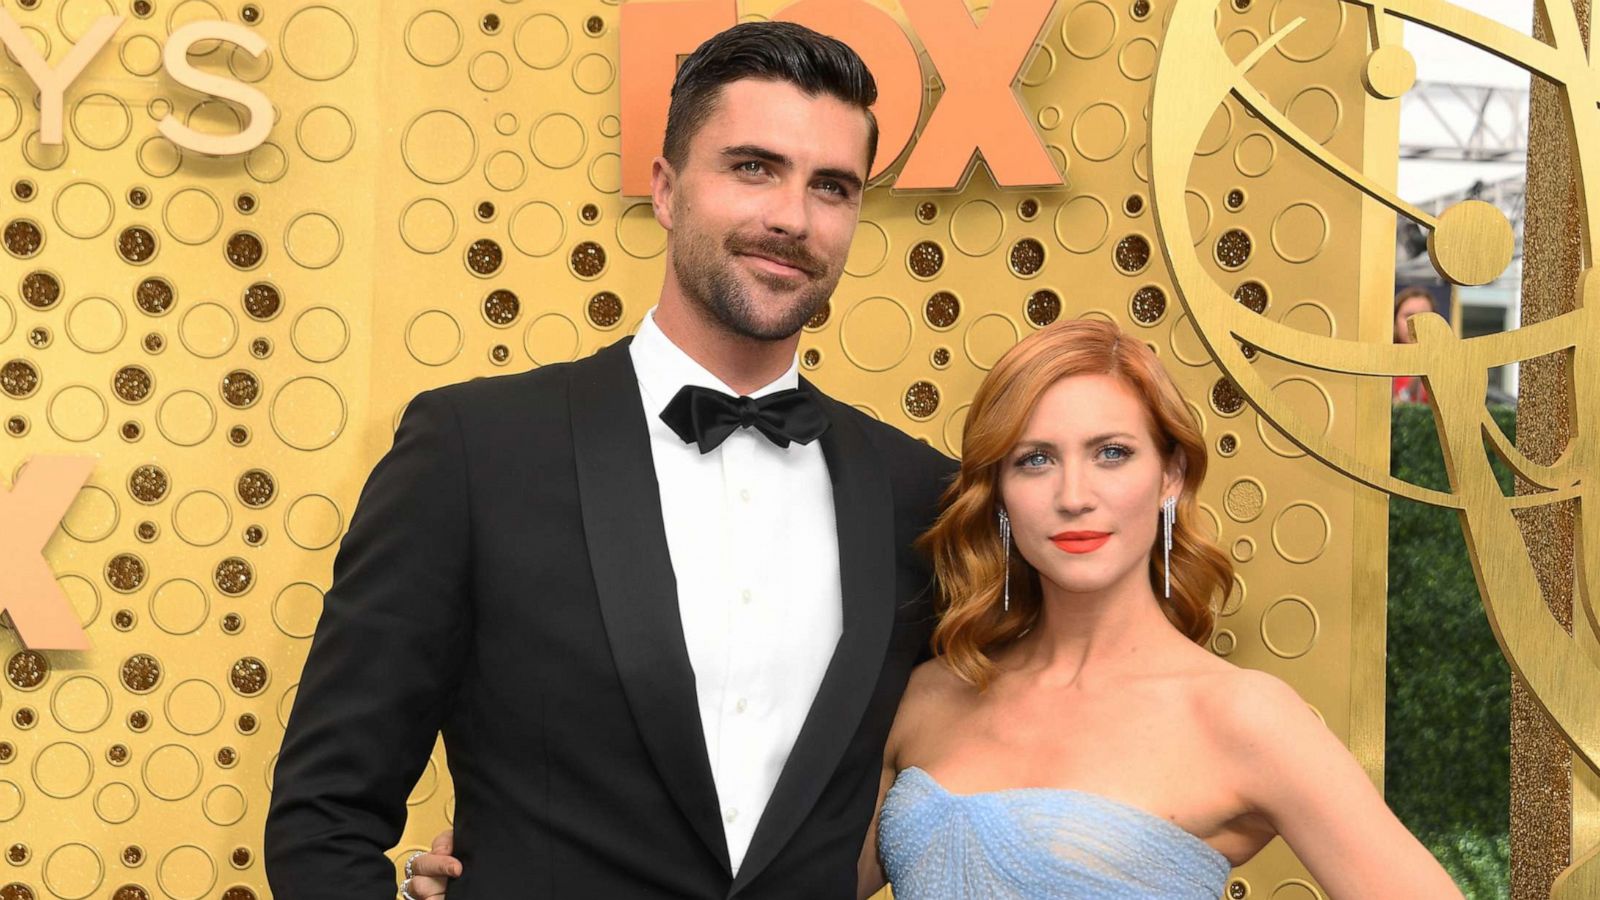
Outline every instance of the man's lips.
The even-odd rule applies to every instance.
[[[1058,548],[1070,553],[1080,554],[1092,552],[1100,547],[1109,540],[1109,533],[1090,531],[1070,531],[1053,535],[1050,539]]]
[[[765,255],[749,252],[740,254],[755,262],[759,267],[776,274],[790,277],[809,276],[808,270],[792,263],[785,262]]]

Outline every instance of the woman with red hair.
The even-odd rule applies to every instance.
[[[913,672],[885,752],[880,812],[861,861],[861,897],[892,881],[897,898],[1222,897],[1230,872],[1281,835],[1332,898],[1460,897],[1449,876],[1391,812],[1349,752],[1290,687],[1268,674],[1236,667],[1207,651],[1216,606],[1232,587],[1232,565],[1203,530],[1195,497],[1208,468],[1206,446],[1194,417],[1150,348],[1105,321],[1073,320],[1046,327],[1013,347],[984,379],[967,414],[959,475],[945,494],[943,513],[921,542],[933,558],[940,594],[933,659]]]

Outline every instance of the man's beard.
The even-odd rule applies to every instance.
[[[780,341],[795,335],[827,302],[837,284],[840,272],[827,272],[824,264],[797,242],[771,239],[744,239],[731,234],[724,238],[719,249],[710,236],[675,242],[672,257],[676,278],[691,301],[731,332],[745,338],[762,341]],[[799,268],[808,278],[799,287],[787,291],[778,276],[754,276],[759,280],[771,279],[784,307],[776,320],[762,320],[756,303],[734,270],[739,253],[759,254]]]

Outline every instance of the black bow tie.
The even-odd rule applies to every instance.
[[[778,391],[757,399],[746,396],[734,397],[713,389],[691,385],[681,388],[659,417],[686,443],[698,444],[701,454],[709,453],[737,429],[751,427],[757,429],[777,446],[787,448],[792,441],[807,445],[826,431],[829,423],[815,397],[808,391],[796,388]]]

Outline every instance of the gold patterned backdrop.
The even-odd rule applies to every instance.
[[[14,58],[0,59],[0,474],[9,488],[30,455],[92,455],[97,463],[44,552],[93,644],[87,652],[25,651],[13,632],[0,632],[0,897],[267,897],[259,846],[276,751],[351,506],[411,396],[431,386],[574,359],[625,336],[652,304],[663,274],[665,239],[643,198],[620,196],[619,6],[605,1],[311,3],[192,0],[13,0],[4,6],[53,65],[101,14],[128,18],[67,94],[65,143],[42,144],[32,87]],[[1239,571],[1210,647],[1222,657],[1284,676],[1382,780],[1384,503],[1312,460],[1258,415],[1217,366],[1183,311],[1160,253],[1149,190],[1151,85],[1172,0],[1061,0],[1051,12],[1016,89],[1067,186],[1034,190],[996,187],[981,164],[960,192],[896,194],[885,182],[867,194],[845,279],[801,340],[802,371],[828,391],[954,455],[969,398],[987,369],[1019,337],[1060,317],[1097,316],[1119,322],[1153,346],[1189,397],[1216,457],[1201,504]],[[1392,219],[1384,220],[1231,99],[1219,107],[1196,149],[1185,203],[1197,248],[1213,278],[1251,311],[1312,334],[1381,340],[1388,332]],[[1371,108],[1358,77],[1368,52],[1366,11],[1334,0],[1222,0],[1214,15],[1218,37],[1236,61],[1298,16],[1307,20],[1257,65],[1250,78],[1300,128],[1334,153],[1370,172],[1394,167],[1393,113]],[[219,41],[195,45],[194,65],[259,87],[278,111],[268,142],[243,157],[207,157],[175,147],[154,124],[169,112],[203,132],[238,132],[240,109],[179,86],[160,71],[161,45],[175,28],[201,18],[242,23],[268,41],[261,59]],[[1250,362],[1303,417],[1343,447],[1387,440],[1386,385],[1306,370],[1258,353]],[[1297,900],[1321,895],[1279,841],[1232,882],[1228,896]],[[453,798],[440,749],[411,796],[412,820],[396,859],[450,822]],[[925,120],[942,88],[924,51]],[[740,18],[771,16],[783,3],[744,2]]]

